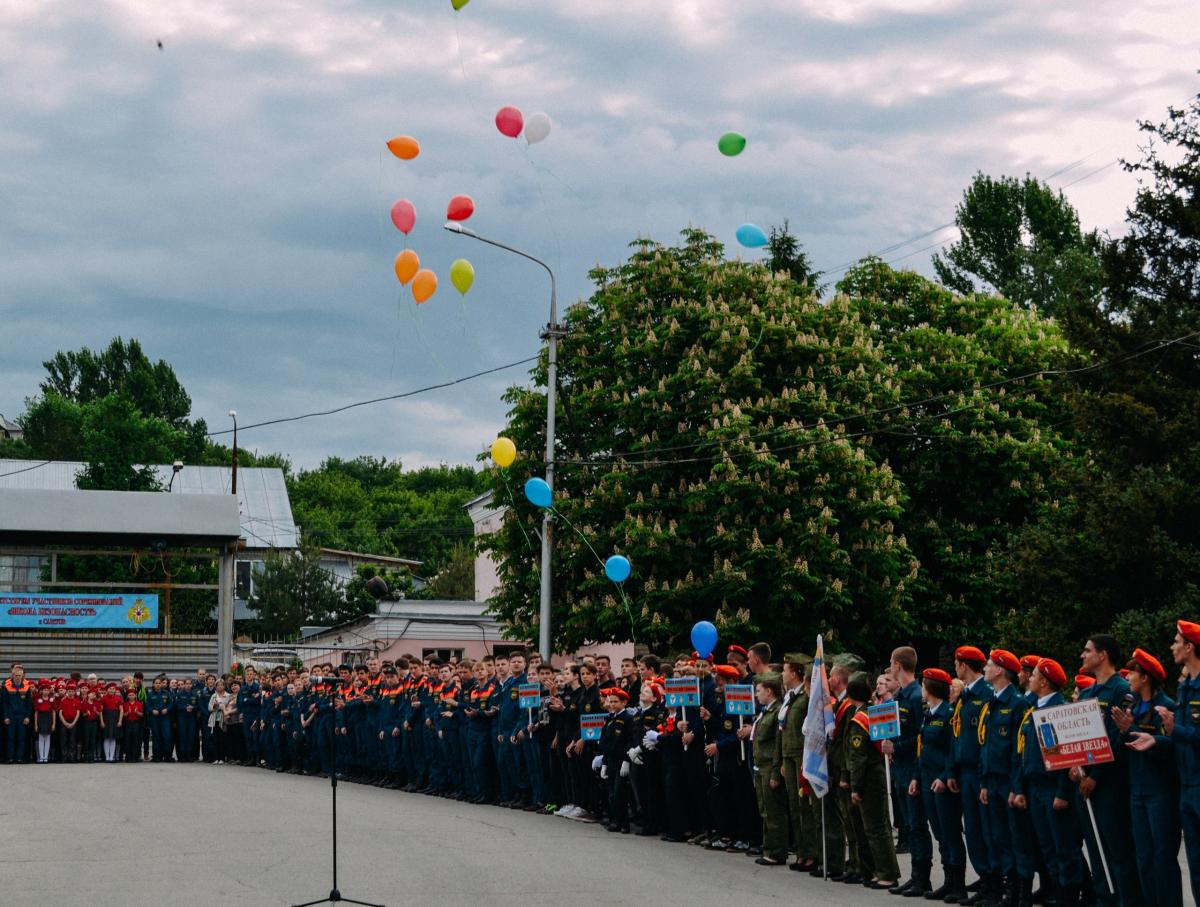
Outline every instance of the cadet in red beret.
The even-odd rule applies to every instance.
[[[951,725],[954,740],[952,750],[953,761],[947,783],[951,791],[960,794],[966,850],[975,871],[980,877],[980,893],[999,901],[1001,890],[999,879],[994,874],[984,824],[984,808],[980,801],[981,783],[979,772],[980,751],[979,734],[980,716],[992,697],[992,689],[982,674],[987,658],[977,646],[961,645],[955,651],[955,675],[964,685],[952,712]]]
[[[1180,804],[1183,830],[1194,900],[1200,905],[1200,786],[1195,782],[1200,776],[1200,624],[1180,619],[1177,623],[1177,633],[1171,649],[1173,658],[1182,671],[1174,713],[1160,708],[1159,713],[1163,720],[1163,731],[1172,743],[1182,785]],[[1132,746],[1144,750],[1156,745],[1157,737],[1138,737]]]
[[[1162,713],[1172,713],[1176,703],[1160,690],[1167,674],[1161,663],[1147,651],[1137,648],[1127,665],[1133,702],[1131,708],[1114,708],[1112,714],[1115,724],[1124,736],[1129,754],[1129,772],[1131,823],[1138,876],[1147,903],[1162,907],[1182,904],[1182,881],[1178,858],[1181,834],[1179,779],[1176,772],[1174,747],[1164,731]],[[1136,740],[1146,737],[1161,745],[1138,750]]]
[[[1013,782],[1013,816],[1025,815],[1060,904],[1074,906],[1079,904],[1082,873],[1081,837],[1075,812],[1070,808],[1073,795],[1072,786],[1065,771],[1047,771],[1041,753],[1036,722],[1028,715],[1020,725]],[[1066,673],[1058,662],[1043,657],[1030,675],[1029,692],[1034,697],[1033,708],[1042,709],[1065,704],[1061,691],[1066,682]]]
[[[1019,820],[1027,817],[1010,815],[1009,795],[1012,791],[1013,766],[1019,729],[1030,706],[1017,685],[1021,665],[1016,656],[1007,649],[993,648],[985,669],[985,677],[993,689],[993,696],[982,717],[980,769],[982,780],[981,800],[984,805],[990,855],[993,861],[993,872],[1003,874],[1003,899],[1005,903],[1031,903],[1033,879],[1036,866],[1030,834],[1020,832]]]
[[[951,724],[950,687],[952,679],[949,673],[939,668],[927,668],[922,673],[922,693],[925,711],[920,733],[916,776],[909,784],[908,795],[921,797],[930,829],[937,842],[944,878],[943,885],[925,894],[927,899],[938,901],[964,898],[968,896],[965,884],[966,853],[961,830],[961,799],[949,790],[945,780],[951,770],[954,738]]]
[[[1019,660],[1021,668],[1019,675],[1019,686],[1024,693],[1026,698],[1032,705],[1034,701],[1034,697],[1029,693],[1029,681],[1033,671],[1041,660],[1041,656],[1028,654],[1021,656]]]

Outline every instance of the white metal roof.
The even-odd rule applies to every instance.
[[[283,472],[277,468],[244,467],[238,470],[238,501],[242,538],[247,548],[295,548],[299,546],[299,532],[293,518]],[[76,479],[86,464],[70,461],[0,460],[0,489],[71,490],[76,488]],[[185,465],[172,484],[172,493],[216,495],[231,493],[231,471],[230,467]],[[164,488],[171,482],[172,465],[154,465],[154,469]]]

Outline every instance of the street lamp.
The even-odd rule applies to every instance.
[[[554,459],[557,371],[557,341],[564,333],[557,320],[556,283],[554,273],[545,262],[526,252],[500,242],[482,236],[456,222],[450,222],[444,227],[447,231],[468,237],[510,252],[533,262],[543,268],[551,279],[550,321],[539,336],[548,342],[548,374],[546,432],[546,459],[545,480],[552,490],[554,485]],[[552,582],[551,570],[553,525],[550,510],[544,512],[542,533],[540,602],[539,617],[539,650],[544,662],[551,663],[551,604]]]

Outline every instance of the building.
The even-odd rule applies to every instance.
[[[493,506],[493,492],[489,491],[468,502],[464,505],[474,525],[474,534],[476,538],[497,532],[501,527],[509,506],[503,505],[497,508]],[[496,561],[489,553],[480,551],[475,558],[475,600],[488,602],[500,587]]]
[[[347,551],[322,547],[320,551],[319,567],[333,577],[338,584],[343,587],[357,575],[357,568],[361,566],[375,566],[384,567],[395,572],[407,570],[413,575],[413,591],[425,588],[426,584],[424,580],[416,576],[416,571],[421,567],[422,561],[412,559]]]
[[[23,438],[23,430],[20,424],[7,419],[3,414],[0,414],[0,439],[13,440],[19,440]]]
[[[254,576],[272,551],[294,551],[300,545],[300,531],[294,522],[283,472],[278,468],[238,468],[238,507],[241,526],[241,542],[235,566],[235,620],[253,617],[247,606],[254,587]],[[85,463],[73,461],[4,460],[0,466],[0,489],[74,490]],[[177,473],[172,465],[154,465],[153,469],[160,484],[174,494],[231,494],[232,474],[231,467],[185,465]],[[26,592],[39,591],[37,583],[45,571],[54,572],[54,555],[0,555],[0,589]]]

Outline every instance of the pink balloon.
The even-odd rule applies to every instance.
[[[392,206],[390,214],[392,221],[396,228],[406,235],[412,230],[415,224],[416,216],[415,208],[412,202],[406,199],[401,199]]]
[[[512,106],[507,106],[500,109],[496,114],[495,121],[498,130],[507,137],[516,139],[521,133],[524,125],[524,119],[520,110]]]
[[[473,215],[475,208],[474,203],[471,197],[467,195],[457,195],[450,200],[447,210],[447,219],[454,221],[464,221]]]

